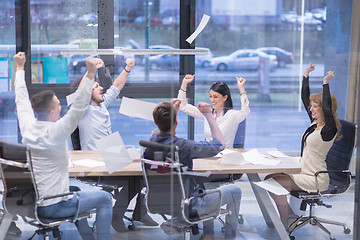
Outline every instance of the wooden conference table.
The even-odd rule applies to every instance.
[[[211,171],[211,174],[237,174],[246,173],[247,175],[258,203],[263,215],[264,219],[269,227],[275,227],[281,239],[289,239],[289,236],[281,222],[276,210],[271,202],[270,197],[266,190],[257,186],[254,182],[260,181],[259,173],[300,173],[300,168],[297,162],[292,159],[281,158],[279,164],[273,166],[271,165],[255,165],[248,163],[243,165],[221,164],[221,158],[211,157],[213,158],[193,159],[193,171],[196,172]],[[90,159],[98,161],[102,161],[102,160],[98,151],[70,151],[70,158],[74,167],[68,169],[71,177],[99,177],[116,180],[125,179],[128,181],[129,187],[129,194],[133,193],[137,193],[141,191],[142,174],[140,160],[135,160],[130,164],[111,174],[109,174],[105,166],[93,167],[88,167],[76,164],[76,161],[84,159]],[[267,149],[257,149],[261,152],[266,152]],[[237,151],[245,151],[243,148]]]

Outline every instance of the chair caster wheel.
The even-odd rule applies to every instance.
[[[330,237],[330,240],[336,240],[336,238],[334,237]]]
[[[132,224],[128,225],[129,232],[130,231],[134,231],[135,229],[135,225],[133,224]]]
[[[348,228],[344,228],[344,233],[346,234],[350,234],[351,232],[352,231]]]
[[[290,238],[290,240],[295,240],[295,237],[293,236],[289,236]]]
[[[226,227],[221,227],[221,232],[224,233],[226,229],[224,228]]]
[[[242,215],[239,215],[238,222],[240,224],[244,224],[244,220]]]

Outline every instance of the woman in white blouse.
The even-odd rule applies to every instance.
[[[236,77],[237,81],[237,85],[239,89],[241,97],[241,110],[233,110],[233,105],[229,88],[226,83],[222,82],[217,82],[212,85],[210,89],[210,100],[213,108],[212,112],[215,119],[224,137],[225,141],[226,147],[233,147],[236,132],[239,124],[247,117],[250,112],[249,103],[244,86],[246,79]],[[181,100],[180,109],[178,109],[182,111],[193,117],[204,119],[203,115],[196,107],[192,105],[187,103],[186,94],[187,85],[194,80],[194,75],[187,74],[183,79],[177,98]],[[207,141],[211,140],[211,133],[210,128],[206,120],[204,123],[204,134]]]

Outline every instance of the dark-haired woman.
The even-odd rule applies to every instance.
[[[234,142],[236,132],[239,124],[247,117],[250,112],[249,103],[244,86],[246,79],[236,77],[237,81],[237,85],[239,89],[241,97],[241,110],[234,110],[230,92],[229,88],[226,83],[222,82],[217,82],[212,85],[210,89],[210,99],[212,106],[213,111],[212,112],[215,119],[224,137],[225,141],[226,147],[232,147]],[[187,74],[183,79],[177,98],[181,100],[180,109],[178,109],[182,111],[193,117],[204,119],[203,115],[196,107],[192,105],[187,103],[186,94],[187,85],[194,80],[194,75]],[[211,133],[210,128],[206,120],[204,123],[204,133],[206,140],[211,140]]]

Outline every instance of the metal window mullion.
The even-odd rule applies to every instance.
[[[194,24],[195,16],[195,0],[180,0],[180,49],[195,49],[195,40],[191,45],[186,41],[187,37],[191,35],[191,34],[195,29],[195,22]],[[185,74],[195,74],[195,55],[180,55],[179,77],[179,85],[181,85],[182,79]],[[194,105],[195,97],[195,92],[194,90],[195,82],[196,81],[192,82],[187,90],[187,95],[190,104]],[[188,121],[188,139],[194,139],[194,118],[189,116]]]

